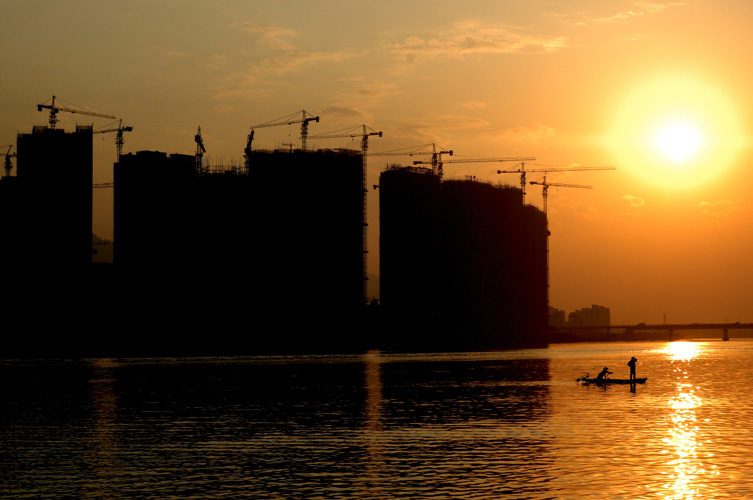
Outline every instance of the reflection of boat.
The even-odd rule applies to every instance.
[[[587,375],[576,379],[576,382],[582,382],[585,384],[642,384],[646,382],[647,378],[625,379],[614,379],[606,378],[599,380],[596,378],[591,378]]]

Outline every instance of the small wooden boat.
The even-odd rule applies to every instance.
[[[605,377],[604,379],[600,380],[596,378],[591,378],[587,375],[576,379],[576,382],[583,382],[583,384],[596,384],[600,385],[607,384],[642,384],[646,382],[647,378],[625,379],[613,379]]]

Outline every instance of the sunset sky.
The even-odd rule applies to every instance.
[[[753,73],[750,62],[753,3],[748,0],[653,2],[586,0],[420,0],[344,1],[172,0],[115,2],[99,0],[0,0],[0,144],[15,144],[16,135],[48,120],[36,107],[54,95],[73,106],[116,116],[135,129],[125,135],[124,153],[146,150],[193,154],[196,129],[200,126],[210,162],[241,163],[249,127],[304,110],[321,118],[308,129],[314,135],[364,124],[384,134],[369,141],[371,154],[434,143],[455,153],[451,159],[498,156],[534,156],[525,168],[612,165],[617,170],[547,174],[548,182],[590,185],[593,189],[549,188],[548,206],[550,229],[550,305],[568,312],[595,304],[611,307],[613,323],[672,322],[753,321],[753,148]],[[445,178],[473,175],[482,180],[519,185],[519,176],[495,174],[510,163],[445,164]],[[111,182],[115,134],[100,134],[94,138],[94,182]],[[254,147],[272,147],[299,142],[299,125],[256,129]],[[94,233],[112,239],[112,192],[96,189]],[[369,191],[369,269],[378,274],[378,195]],[[368,184],[375,184],[387,162],[411,163],[416,157],[369,157]],[[70,129],[76,122],[104,126],[112,120],[61,113],[59,127]],[[359,139],[309,140],[309,147],[359,147]],[[542,208],[541,186],[528,185],[526,201]],[[529,173],[528,181],[542,181],[542,174]]]

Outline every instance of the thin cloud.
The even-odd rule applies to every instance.
[[[644,206],[645,202],[645,200],[639,197],[638,197],[631,195],[623,195],[622,199],[627,201],[629,205],[630,208],[638,208]]]
[[[485,24],[479,21],[466,21],[457,23],[447,30],[440,33],[435,37],[410,36],[398,43],[393,44],[388,47],[393,53],[410,59],[418,55],[434,57],[460,58],[471,55],[486,54],[543,53],[559,50],[567,45],[567,39],[563,37],[541,36],[526,34],[519,28],[502,25],[495,25]]]
[[[600,23],[604,23],[609,24],[623,22],[631,19],[637,17],[645,15],[644,11],[636,11],[631,10],[619,12],[607,17],[596,18],[592,18],[590,22]]]
[[[333,106],[337,106],[349,108],[369,109],[378,105],[385,99],[399,93],[396,83],[381,82],[377,80],[371,80],[360,77],[346,79],[341,80],[346,86],[333,97]]]
[[[341,51],[328,52],[324,51],[308,51],[300,50],[290,41],[298,35],[295,31],[277,26],[258,25],[243,23],[237,26],[244,32],[251,35],[260,47],[283,53],[278,56],[265,58],[251,67],[254,71],[271,71],[279,73],[290,71],[304,65],[330,61],[339,62],[349,57],[348,53]]]
[[[298,35],[295,31],[289,29],[276,26],[263,25],[259,25],[248,23],[241,23],[238,27],[244,32],[249,34],[256,38],[258,44],[274,50],[287,51],[295,50],[289,39]]]
[[[437,139],[442,141],[447,140],[457,135],[458,132],[464,132],[472,130],[484,130],[489,128],[490,124],[487,120],[459,115],[439,114],[428,116],[406,120],[404,124],[405,129],[409,130],[418,135],[424,137]]]
[[[607,24],[625,23],[640,17],[656,14],[664,11],[670,8],[687,5],[683,2],[636,2],[633,9],[624,10],[605,16],[592,16],[582,12],[574,14],[553,14],[550,16],[558,18],[566,22],[578,25]]]
[[[553,137],[558,133],[555,128],[545,126],[533,127],[517,126],[489,133],[488,135],[494,139],[509,142],[532,144],[537,144]]]
[[[457,103],[459,105],[466,108],[471,109],[486,109],[487,105],[487,103],[478,101],[466,101]]]
[[[262,60],[257,64],[251,67],[251,71],[273,72],[279,74],[290,72],[306,65],[312,65],[323,62],[340,62],[352,56],[347,53],[342,51],[332,52],[317,52],[297,51],[291,50],[281,56]]]
[[[340,120],[340,121],[349,120],[363,120],[363,113],[355,109],[351,108],[334,106],[330,106],[322,110],[320,114],[325,115],[329,118],[331,118],[335,121]]]
[[[742,204],[741,200],[730,200],[722,199],[714,202],[703,201],[699,203],[702,214],[714,218],[720,218],[729,216],[742,210]]]
[[[266,92],[259,87],[271,87],[279,85],[279,78],[289,73],[324,63],[340,63],[354,56],[354,54],[346,51],[314,51],[300,50],[294,45],[293,40],[298,35],[295,31],[277,26],[257,25],[246,23],[240,23],[233,26],[254,38],[256,44],[266,56],[249,66],[245,71],[235,72],[224,76],[225,83],[216,90],[214,97],[219,99],[257,95]],[[215,63],[224,62],[219,58]]]

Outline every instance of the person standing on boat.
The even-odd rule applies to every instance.
[[[607,367],[604,367],[602,371],[597,375],[597,383],[602,383],[604,379],[607,374],[611,374],[613,372],[609,372]]]
[[[635,380],[636,378],[636,364],[637,360],[635,357],[631,357],[630,361],[626,364],[630,367],[630,380]]]

